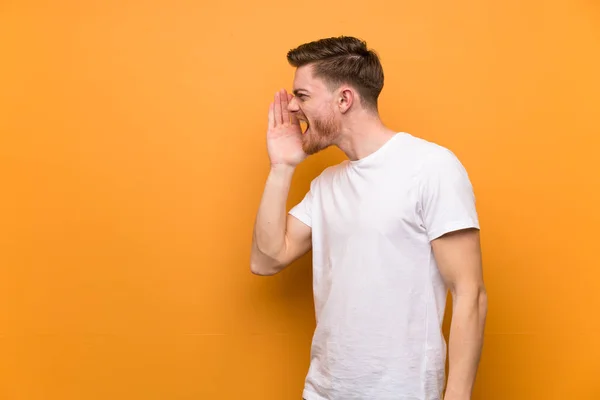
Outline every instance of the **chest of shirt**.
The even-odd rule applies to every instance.
[[[318,213],[319,226],[314,228],[321,228],[324,234],[338,237],[375,234],[393,237],[415,234],[421,232],[418,186],[416,179],[408,172],[399,171],[395,173],[384,172],[365,174],[339,173],[320,186],[315,209]]]

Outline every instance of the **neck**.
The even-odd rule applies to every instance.
[[[385,126],[377,114],[362,110],[356,115],[351,116],[342,128],[336,146],[342,150],[350,160],[354,161],[365,157],[374,152],[384,145],[389,139],[397,133],[397,132]]]

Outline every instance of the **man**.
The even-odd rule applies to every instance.
[[[306,43],[287,53],[289,63],[296,68],[292,95],[283,90],[275,94],[269,110],[267,144],[271,167],[255,222],[251,258],[251,272],[260,275],[274,275],[312,248],[314,296],[317,325],[312,342],[311,359],[303,393],[305,400],[384,400],[470,400],[482,347],[487,303],[482,274],[478,219],[472,187],[465,169],[450,150],[407,133],[393,131],[383,124],[378,114],[377,99],[383,87],[384,75],[378,57],[363,41],[350,37],[337,37]],[[327,168],[311,182],[310,189],[302,201],[286,213],[286,202],[294,168],[307,157],[333,145],[347,154],[348,160]],[[445,389],[446,342],[441,329],[448,288],[453,296],[453,313],[449,342],[449,374]],[[308,127],[303,133],[299,121],[304,121]]]

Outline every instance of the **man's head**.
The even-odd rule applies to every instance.
[[[303,136],[304,151],[308,154],[313,154],[335,143],[341,133],[344,123],[352,113],[357,111],[377,114],[377,101],[383,87],[384,79],[383,69],[376,53],[368,49],[365,42],[354,37],[340,37],[323,39],[304,44],[288,52],[287,57],[289,64],[297,68],[294,81],[294,98],[290,101],[289,108],[301,120],[307,123],[307,129]]]

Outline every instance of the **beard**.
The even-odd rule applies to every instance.
[[[332,114],[331,116],[319,119],[315,119],[309,123],[307,123],[307,128],[302,137],[302,144],[303,150],[307,155],[311,155],[321,151],[333,145],[335,140],[339,136],[340,130],[339,123],[336,122],[334,117]]]

